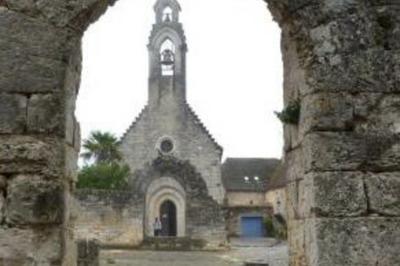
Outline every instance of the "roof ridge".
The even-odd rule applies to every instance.
[[[210,138],[213,143],[217,148],[217,149],[221,150],[221,152],[223,151],[223,147],[217,143],[217,142],[213,136],[209,131],[202,121],[201,121],[199,117],[195,112],[191,106],[186,102],[185,105],[187,108],[187,109],[194,118],[197,125],[201,126],[200,127],[206,135]]]
[[[137,124],[140,119],[141,121],[141,119],[146,111],[147,111],[148,107],[148,105],[145,105],[140,112],[136,117],[134,120],[125,132],[121,137],[121,143],[124,140],[127,135]]]

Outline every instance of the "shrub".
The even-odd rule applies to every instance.
[[[290,102],[284,110],[280,112],[275,112],[276,116],[279,118],[282,123],[287,124],[292,124],[296,125],[299,123],[301,106],[299,100],[295,100],[295,101]]]
[[[78,179],[77,188],[82,189],[99,189],[118,190],[122,190],[127,189],[128,184],[127,180],[130,171],[128,165],[120,165],[116,163],[101,163],[83,167],[79,172]]]
[[[275,237],[275,231],[273,223],[273,220],[270,218],[265,218],[264,220],[264,224],[266,232],[266,236],[269,237]]]

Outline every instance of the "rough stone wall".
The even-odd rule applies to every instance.
[[[0,4],[0,167],[0,265],[76,265],[72,231],[73,225],[69,209],[71,192],[76,175],[76,162],[80,144],[79,135],[79,125],[74,117],[75,101],[79,86],[81,67],[80,40],[84,29],[108,7],[108,1],[92,0],[70,1],[36,1],[2,0]]]
[[[295,100],[301,100],[301,116],[298,126],[285,126],[285,159],[288,166],[287,177],[289,184],[287,189],[289,210],[289,237],[291,265],[400,265],[399,251],[400,247],[400,188],[399,167],[400,67],[399,40],[400,34],[400,6],[397,1],[319,0],[267,0],[269,7],[282,29],[282,47],[285,73],[284,92],[286,105]]]
[[[77,190],[74,194],[76,200],[75,205],[78,215],[75,224],[75,234],[77,239],[82,240],[95,240],[103,246],[114,247],[122,246],[129,247],[137,246],[143,241],[143,222],[144,204],[143,199],[137,198],[132,192],[120,191],[85,190]]]
[[[128,131],[122,140],[121,149],[124,159],[131,169],[132,173],[144,167],[147,163],[151,162],[159,156],[159,150],[160,140],[167,137],[173,140],[174,144],[174,148],[172,155],[182,160],[188,160],[195,166],[197,171],[201,174],[207,184],[210,195],[221,204],[225,195],[221,177],[221,159],[222,151],[211,138],[188,105],[176,106],[176,103],[170,103],[152,108],[146,107],[138,119]]]
[[[292,206],[287,206],[287,196],[285,187],[281,188],[280,188],[269,191],[267,191],[265,196],[265,200],[271,207],[272,205],[274,215],[279,214],[284,218],[286,219],[287,217],[287,209]]]
[[[226,205],[230,207],[241,206],[265,206],[268,204],[266,201],[265,193],[261,192],[227,192],[226,195]]]

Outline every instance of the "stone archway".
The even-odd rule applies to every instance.
[[[153,224],[156,218],[160,218],[160,211],[163,203],[169,201],[173,203],[176,208],[176,237],[184,237],[186,234],[186,194],[182,186],[175,179],[168,177],[161,177],[163,178],[156,179],[151,183],[147,189],[147,192],[145,196],[145,219],[144,223],[145,227],[145,236],[154,236],[153,228]]]
[[[400,17],[399,6],[394,1],[316,0],[265,0],[283,31],[282,49],[285,73],[284,91],[286,106],[292,101],[300,101],[301,115],[298,126],[285,126],[285,149],[289,180],[288,193],[290,203],[293,207],[289,216],[289,234],[291,265],[399,265],[400,183],[398,176],[400,169],[398,126],[400,75],[399,37]],[[74,116],[75,103],[81,72],[80,40],[86,27],[100,17],[115,0],[91,0],[39,1],[0,0],[0,70],[0,188],[0,259],[7,264],[30,264],[75,265],[72,229],[74,215],[70,209],[70,195],[76,175],[76,165],[80,142],[79,125]]]

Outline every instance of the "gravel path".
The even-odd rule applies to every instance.
[[[288,266],[288,251],[286,243],[278,243],[274,240],[269,239],[259,240],[236,240],[232,241],[232,250],[224,252],[172,252],[150,251],[102,251],[101,256],[101,266],[108,266],[112,265],[121,266],[210,266],[243,266],[244,262],[256,262],[269,263],[269,266]]]

